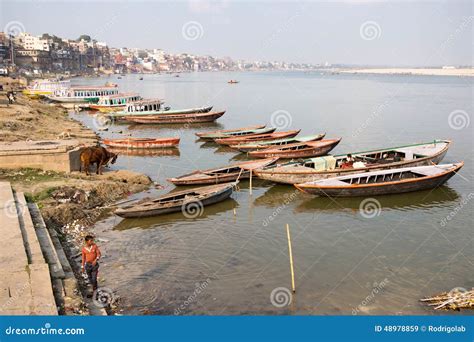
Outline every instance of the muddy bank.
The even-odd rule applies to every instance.
[[[12,170],[0,170],[0,180],[10,181],[14,190],[24,192],[28,201],[37,203],[45,222],[49,228],[53,228],[57,233],[78,282],[82,296],[87,296],[90,292],[81,270],[81,250],[85,235],[95,235],[92,227],[99,220],[111,214],[115,208],[115,204],[131,195],[149,189],[151,182],[149,177],[138,173],[124,170],[106,172],[102,175],[85,176],[84,174],[76,173],[67,174],[30,169]],[[70,308],[75,312],[84,312],[84,303],[77,302],[77,308]],[[110,303],[109,309],[116,309],[119,298],[114,295],[114,301]],[[107,286],[103,279],[99,278],[99,286]],[[98,237],[97,242],[99,246],[105,242]]]
[[[13,104],[8,105],[4,94],[0,94],[1,98],[0,105],[0,142],[7,142],[33,140],[39,140],[74,139],[86,145],[95,145],[98,140],[97,134],[91,130],[87,128],[81,123],[70,118],[66,109],[48,103],[30,99],[17,92],[17,102]]]

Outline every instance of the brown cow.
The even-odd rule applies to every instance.
[[[81,166],[80,173],[84,168],[86,175],[89,175],[89,166],[95,164],[96,164],[97,168],[96,174],[102,174],[102,167],[107,166],[109,162],[113,165],[115,163],[118,155],[114,153],[108,151],[103,147],[87,147],[80,153]]]

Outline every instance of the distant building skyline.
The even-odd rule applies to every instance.
[[[347,0],[331,3],[327,1],[309,2],[280,2],[196,1],[184,2],[142,1],[131,3],[123,1],[62,1],[20,1],[3,0],[0,4],[0,30],[14,30],[30,32],[33,36],[47,33],[74,40],[84,33],[115,48],[163,49],[170,53],[185,53],[257,61],[277,61],[318,64],[328,62],[332,64],[390,66],[432,66],[455,65],[473,66],[472,41],[474,17],[471,1],[458,0],[450,1],[427,1],[404,2],[368,0]]]

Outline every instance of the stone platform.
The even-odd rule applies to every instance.
[[[34,141],[4,142],[0,143],[0,168],[32,168],[62,172],[80,171],[80,142],[77,140],[49,140],[47,141]]]

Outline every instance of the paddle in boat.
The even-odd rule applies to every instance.
[[[314,158],[305,159],[301,161],[292,161],[281,164],[269,166],[256,170],[255,173],[259,178],[279,183],[291,184],[308,182],[333,177],[356,173],[412,166],[419,166],[437,164],[443,159],[451,144],[450,140],[436,140],[429,142],[385,148],[373,150],[354,152],[350,154],[353,160],[352,164],[346,161],[348,154],[343,154]]]
[[[135,116],[128,116],[124,117],[125,121],[132,123],[145,124],[169,124],[182,123],[193,124],[206,122],[210,122],[214,121],[224,115],[226,111],[221,111],[219,112],[193,113],[185,114],[175,114],[157,115]]]
[[[299,134],[300,130],[289,130],[291,131],[276,132],[260,134],[254,134],[243,136],[232,137],[219,139],[215,139],[215,142],[222,145],[230,145],[247,142],[258,141],[268,141],[294,137]]]
[[[124,93],[126,94],[121,94],[106,96],[100,98],[97,104],[92,104],[88,107],[93,110],[97,110],[104,113],[119,111],[124,109],[128,103],[138,101],[142,99],[140,95],[136,93]]]
[[[154,149],[159,148],[174,147],[178,145],[181,139],[177,137],[171,137],[169,138],[137,138],[115,139],[103,139],[102,142],[106,145],[110,147],[118,148],[135,149]]]
[[[224,200],[230,197],[237,182],[236,182],[201,187],[180,191],[170,193],[151,200],[145,200],[117,209],[114,213],[120,217],[129,218],[138,218],[154,216],[181,211],[184,213],[193,213],[197,210],[202,210],[202,206],[210,205]]]
[[[136,116],[140,117],[151,116],[166,115],[185,114],[202,113],[206,113],[210,112],[213,107],[211,106],[200,107],[184,109],[177,109],[173,110],[169,107],[164,107],[162,100],[158,99],[145,99],[138,101],[129,103],[124,110],[110,114],[111,117],[120,118],[132,117]]]
[[[50,100],[55,102],[66,103],[97,103],[100,97],[106,96],[117,95],[119,91],[117,85],[107,85],[105,86],[76,86],[68,88],[57,90],[51,95],[45,96]]]
[[[337,197],[370,196],[404,193],[422,190],[432,189],[443,184],[459,171],[465,163],[461,162],[460,163],[398,168],[386,170],[358,173],[305,183],[295,184],[295,187],[304,192],[320,196]]]
[[[257,160],[240,162],[235,164],[204,170],[197,170],[191,173],[174,178],[167,179],[168,181],[176,185],[186,185],[209,184],[214,184],[232,181],[249,178],[250,176],[250,171],[259,168],[275,163],[278,158],[268,158],[270,159]]]
[[[299,137],[295,137],[268,141],[269,140],[263,140],[238,143],[240,144],[230,145],[229,147],[233,148],[245,153],[250,152],[248,151],[258,150],[275,147],[282,146],[295,143],[313,141],[317,141],[323,139],[326,133],[319,134]]]
[[[325,155],[331,151],[341,140],[341,137],[336,139],[326,139],[318,141],[301,142],[290,144],[283,146],[272,147],[265,149],[258,150],[249,152],[248,155],[252,157],[260,158],[264,158],[277,157],[285,159],[298,158],[313,157]]]
[[[246,131],[261,129],[266,127],[266,125],[254,125],[256,126],[251,126],[247,127],[231,129],[202,132],[195,133],[197,137],[201,139],[210,140],[227,137],[230,136],[226,134],[228,134]]]

